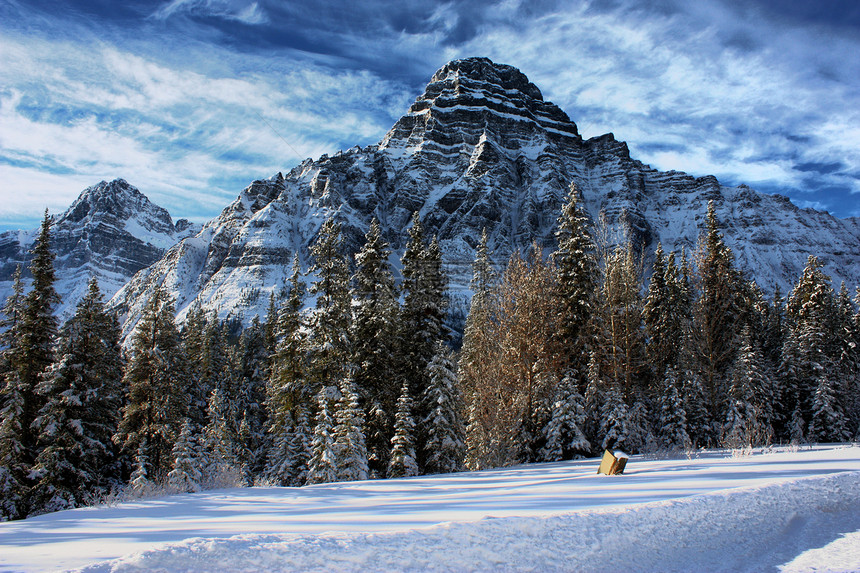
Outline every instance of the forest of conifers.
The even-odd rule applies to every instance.
[[[287,290],[271,302],[267,317],[246,324],[216,317],[195,304],[178,326],[173,301],[164,289],[156,287],[124,347],[117,317],[107,310],[95,279],[73,315],[61,328],[57,321],[50,217],[46,216],[34,247],[27,289],[19,270],[0,325],[0,519],[14,519],[97,502],[110,496],[196,491],[204,487],[259,484],[292,485],[440,473],[591,456],[609,447],[638,452],[685,452],[704,447],[745,448],[773,443],[830,442],[856,439],[860,433],[860,313],[845,285],[837,293],[814,255],[785,299],[778,291],[770,299],[737,267],[711,207],[697,248],[691,253],[667,253],[658,245],[646,270],[642,248],[627,241],[609,246],[583,211],[573,186],[558,219],[555,250],[547,254],[538,245],[512,256],[503,270],[493,268],[485,234],[476,248],[471,303],[459,352],[451,350],[445,328],[447,283],[437,239],[427,240],[416,212],[401,263],[402,280],[395,282],[386,245],[374,220],[354,261],[343,253],[339,223],[327,218],[309,252],[313,265],[303,273],[297,255]]]

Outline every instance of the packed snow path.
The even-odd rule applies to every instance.
[[[298,488],[253,488],[215,491],[55,513],[18,522],[0,524],[0,570],[43,571],[84,567],[86,571],[194,571],[541,570],[771,570],[785,563],[790,571],[803,570],[809,560],[831,562],[836,570],[860,569],[851,541],[860,529],[860,446],[825,446],[736,456],[723,452],[706,452],[689,459],[631,459],[623,476],[596,476],[597,459],[419,478],[330,484]]]

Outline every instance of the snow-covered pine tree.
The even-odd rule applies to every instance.
[[[340,397],[337,403],[335,418],[336,425],[334,429],[334,447],[337,463],[337,481],[351,481],[364,480],[368,478],[367,454],[364,425],[364,416],[359,401],[352,374],[348,372],[339,385]]]
[[[415,425],[412,415],[413,402],[409,392],[409,386],[404,381],[397,403],[397,408],[395,418],[395,431],[391,441],[391,452],[387,475],[392,478],[413,476],[418,475],[414,437]]]
[[[549,422],[544,429],[545,445],[541,452],[542,461],[559,461],[565,459],[576,459],[588,455],[592,448],[584,433],[587,423],[584,405],[584,398],[576,389],[576,375],[566,375],[558,384]]]
[[[246,477],[249,482],[264,469],[267,450],[270,444],[266,431],[267,413],[265,408],[267,381],[270,377],[270,359],[266,344],[265,328],[255,316],[251,324],[243,330],[237,344],[238,371],[235,375],[237,379],[236,394],[236,420],[235,424],[239,443],[240,461],[246,472]]]
[[[12,359],[10,378],[17,389],[12,391],[18,395],[12,402],[20,399],[20,419],[19,436],[15,441],[20,442],[19,459],[12,465],[31,466],[37,454],[37,434],[32,425],[40,408],[44,405],[44,400],[36,393],[43,373],[54,362],[54,348],[58,330],[58,320],[52,312],[61,299],[54,288],[55,274],[53,263],[55,255],[51,249],[51,231],[52,219],[46,210],[38,235],[30,252],[32,256],[29,268],[32,279],[31,290],[25,295],[20,312],[20,318],[14,331],[15,339],[11,341],[12,352],[8,355]]]
[[[687,416],[682,394],[683,390],[681,382],[674,367],[670,365],[665,370],[658,399],[659,417],[657,424],[657,436],[661,446],[667,449],[683,451],[690,449],[692,443],[687,430]]]
[[[154,485],[149,478],[149,472],[151,467],[147,455],[148,448],[144,439],[139,445],[138,449],[133,458],[135,468],[131,474],[129,484],[134,495],[141,496],[145,496],[153,489]]]
[[[400,311],[397,299],[397,292],[389,261],[390,251],[387,244],[383,239],[378,221],[374,218],[365,237],[365,242],[361,250],[355,255],[356,269],[353,279],[352,298],[353,302],[352,338],[354,342],[352,363],[356,366],[355,383],[364,406],[367,425],[368,466],[374,475],[385,476],[392,433],[392,417],[396,408],[398,371],[395,354],[391,350],[398,347],[398,321]]]
[[[575,185],[571,183],[567,200],[558,219],[558,228],[556,232],[557,249],[551,256],[557,271],[558,295],[561,310],[561,322],[563,326],[559,333],[562,348],[566,349],[567,355],[563,366],[571,371],[583,374],[587,372],[587,357],[592,348],[590,340],[589,328],[595,308],[595,295],[597,291],[598,269],[595,244],[589,231],[590,223],[581,203],[581,197]],[[581,379],[578,383],[579,389],[584,388],[586,382]]]
[[[182,423],[181,430],[172,451],[173,466],[168,475],[168,486],[173,492],[182,493],[200,492],[202,476],[200,456],[201,452],[194,431],[195,424],[189,418],[185,418]]]
[[[172,464],[171,451],[180,430],[180,426],[188,411],[189,382],[187,363],[176,326],[173,301],[162,287],[157,286],[144,308],[139,322],[132,334],[130,358],[122,381],[128,392],[127,402],[122,411],[122,418],[114,441],[129,455],[140,450],[143,443],[150,470],[148,476],[150,480],[157,482],[164,479]]]
[[[726,378],[736,357],[738,345],[737,334],[742,322],[740,318],[742,311],[739,307],[739,290],[742,278],[734,263],[734,255],[724,241],[716,215],[713,201],[708,204],[707,219],[707,232],[702,235],[697,256],[699,297],[694,304],[694,325],[692,331],[696,344],[696,355],[710,407],[715,408],[724,403],[727,389]],[[719,413],[712,409],[712,414],[719,418]]]
[[[25,422],[24,417],[25,390],[17,371],[13,365],[19,360],[17,356],[19,350],[16,343],[24,299],[23,284],[21,280],[21,267],[19,264],[13,276],[13,291],[6,301],[3,310],[3,318],[0,324],[0,520],[11,520],[25,517],[27,513],[27,489],[29,485],[26,477],[29,470],[25,447],[22,441],[22,427]]]
[[[764,371],[763,360],[752,339],[749,327],[745,327],[741,335],[741,344],[737,359],[732,372],[728,398],[729,402],[722,434],[722,442],[725,447],[735,448],[769,444],[774,437],[769,412],[773,397],[768,395],[770,388],[770,381]]]
[[[678,270],[674,262],[674,254],[666,256],[660,243],[655,253],[650,283],[642,311],[642,315],[647,343],[647,359],[651,368],[653,380],[658,384],[662,380],[667,367],[677,367],[679,350],[683,333],[684,311],[680,307],[682,287],[679,283]]]
[[[216,385],[210,395],[208,407],[208,422],[204,429],[206,454],[208,463],[206,469],[207,479],[229,471],[241,471],[243,463],[238,428],[238,422],[237,401],[235,397],[235,381],[231,380],[236,374],[231,370],[224,378],[223,382]],[[229,361],[235,364],[235,357]]]
[[[351,319],[351,301],[349,289],[349,270],[347,260],[341,251],[342,247],[341,225],[331,215],[322,225],[316,241],[310,248],[315,263],[309,271],[317,276],[309,291],[316,299],[316,309],[313,315],[308,341],[309,360],[306,378],[313,393],[317,393],[322,388],[336,386],[345,374],[351,353],[350,327]]]
[[[442,268],[441,254],[437,238],[433,238],[428,246],[425,242],[423,226],[417,211],[413,215],[412,225],[409,230],[409,238],[401,261],[403,278],[402,289],[404,295],[401,313],[399,338],[402,348],[399,359],[401,363],[401,375],[410,385],[410,392],[415,396],[421,396],[429,384],[426,368],[432,358],[436,341],[444,338],[443,326],[447,305],[445,295],[447,287],[447,278]],[[427,415],[418,404],[417,419],[423,419]],[[418,433],[420,441],[425,438],[423,431],[419,426]],[[424,460],[419,460],[420,467]]]
[[[604,409],[605,397],[605,385],[600,374],[600,366],[596,352],[592,351],[589,357],[586,379],[586,386],[584,394],[585,425],[583,429],[587,438],[591,444],[595,445],[604,438],[600,433],[601,416]],[[595,449],[595,453],[600,453]]]
[[[307,484],[328,483],[338,481],[337,468],[338,462],[334,440],[334,422],[332,417],[326,388],[322,388],[317,395],[317,413],[312,444],[312,455],[308,463]]]
[[[267,430],[274,444],[268,454],[267,467],[267,478],[283,485],[302,485],[306,474],[309,456],[305,454],[306,447],[296,450],[296,440],[300,440],[302,444],[310,444],[310,434],[308,418],[313,405],[314,397],[306,382],[305,341],[305,322],[302,311],[306,289],[301,277],[302,273],[299,258],[295,254],[289,284],[289,292],[279,311],[275,336],[277,341],[266,388],[266,409],[268,413]],[[300,419],[304,421],[303,425],[298,424]]]
[[[122,400],[122,364],[119,340],[119,325],[114,315],[106,313],[96,278],[91,278],[86,296],[78,304],[75,314],[62,328],[57,353],[57,360],[46,372],[38,389],[45,402],[32,426],[39,434],[39,451],[31,475],[38,480],[31,494],[35,512],[47,512],[76,507],[119,484],[121,473],[116,451],[111,439],[117,428]]]
[[[427,437],[424,446],[425,473],[449,473],[463,470],[465,454],[465,432],[463,420],[464,403],[450,351],[445,343],[440,341],[436,344],[434,357],[428,366],[430,383],[422,398],[428,413],[422,423]]]
[[[631,434],[630,419],[630,413],[622,391],[617,384],[609,383],[604,397],[598,434],[602,437],[601,449],[616,449],[627,450],[629,441],[634,438]]]

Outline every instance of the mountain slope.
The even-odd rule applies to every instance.
[[[56,217],[52,230],[53,248],[57,254],[55,265],[57,277],[57,290],[63,300],[57,312],[63,320],[72,314],[77,303],[85,293],[89,277],[96,276],[107,300],[136,273],[161,258],[167,248],[183,238],[200,230],[184,219],[174,223],[166,210],[152,203],[137,189],[121,179],[88,187],[64,213]],[[5,299],[11,289],[10,277],[18,264],[28,267],[29,252],[38,230],[0,233],[0,295]]]
[[[470,267],[481,230],[486,227],[496,262],[501,266],[513,250],[526,248],[532,241],[552,248],[556,218],[571,181],[578,185],[593,221],[605,220],[610,243],[628,235],[649,254],[660,241],[667,250],[693,249],[702,230],[708,201],[713,200],[728,243],[735,249],[740,266],[750,272],[767,292],[778,286],[785,293],[800,274],[809,253],[820,256],[834,279],[860,285],[860,222],[856,219],[837,219],[826,213],[797,208],[784,197],[760,194],[745,186],[724,187],[712,176],[696,178],[681,172],[660,172],[630,157],[627,146],[609,134],[583,141],[574,124],[560,108],[543,100],[540,90],[517,69],[480,58],[452,61],[435,73],[426,90],[378,144],[303,162],[287,174],[255,182],[196,236],[173,247],[158,263],[136,276],[111,302],[125,315],[127,332],[155,284],[165,284],[176,297],[180,315],[195,299],[224,316],[230,313],[248,318],[264,312],[270,293],[280,291],[293,251],[304,259],[324,217],[333,212],[343,222],[348,252],[357,252],[371,218],[377,217],[395,253],[402,251],[412,211],[420,211],[429,235],[438,234],[451,284],[453,322],[461,321],[467,307]]]

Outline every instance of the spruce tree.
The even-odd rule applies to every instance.
[[[128,393],[128,402],[122,411],[122,419],[114,439],[129,456],[145,447],[144,453],[150,468],[148,476],[152,482],[164,479],[172,464],[171,451],[179,433],[182,420],[187,414],[189,403],[189,379],[186,367],[186,361],[176,326],[173,301],[161,286],[157,286],[151,296],[132,335],[130,357],[123,381]]]
[[[312,455],[308,463],[307,484],[329,483],[337,481],[337,471],[338,461],[335,448],[334,435],[334,424],[331,414],[328,396],[325,387],[317,393],[317,413],[312,444]]]
[[[397,405],[397,409],[395,417],[395,431],[391,441],[391,449],[390,462],[388,468],[388,477],[394,478],[399,477],[408,477],[418,475],[414,438],[415,424],[412,417],[413,402],[409,393],[408,383],[403,383]]]
[[[182,422],[181,430],[172,451],[173,466],[168,475],[168,487],[173,491],[179,493],[198,492],[201,488],[202,473],[200,467],[200,450],[194,434],[195,425],[190,419],[186,418]]]
[[[15,338],[11,340],[9,357],[11,369],[6,380],[7,389],[3,409],[7,413],[2,423],[17,427],[18,437],[11,437],[5,432],[0,433],[0,442],[9,439],[15,444],[4,445],[0,443],[0,452],[5,452],[4,457],[10,457],[10,468],[31,468],[37,453],[37,432],[33,427],[33,422],[44,402],[37,392],[43,373],[54,362],[54,346],[58,331],[58,321],[52,311],[61,300],[54,287],[55,275],[53,263],[55,255],[51,249],[51,230],[52,220],[46,209],[39,233],[30,252],[32,257],[29,268],[32,279],[31,290],[25,295],[20,311],[20,317],[13,332]]]
[[[86,501],[118,484],[121,478],[117,454],[111,439],[117,428],[122,400],[122,365],[119,341],[119,325],[114,315],[106,313],[97,281],[93,278],[83,299],[79,302],[74,315],[61,329],[56,361],[46,372],[38,390],[45,402],[32,426],[39,434],[39,452],[31,475],[38,479],[31,496],[38,511],[54,511],[83,505]]]
[[[587,423],[584,404],[584,399],[576,387],[576,381],[569,375],[560,381],[552,407],[550,420],[544,430],[545,440],[545,445],[541,452],[541,456],[544,461],[559,461],[565,459],[575,459],[588,455],[592,448],[584,433]]]
[[[289,279],[289,292],[278,313],[277,325],[274,336],[277,341],[266,388],[266,409],[268,413],[267,429],[273,443],[267,459],[267,478],[283,485],[302,485],[307,471],[308,456],[306,452],[312,430],[309,426],[309,416],[313,409],[315,398],[306,381],[305,322],[302,312],[306,288],[301,278],[301,265],[297,254],[294,258],[292,273]]]
[[[388,462],[388,456],[392,433],[393,415],[396,409],[398,376],[395,355],[392,351],[398,344],[397,322],[399,311],[396,288],[389,261],[390,252],[381,235],[381,229],[377,220],[373,219],[365,238],[365,244],[355,257],[356,271],[353,277],[353,309],[352,338],[354,342],[352,363],[356,366],[355,383],[365,410],[367,430],[368,464],[373,475],[384,475]]]
[[[425,242],[423,226],[416,210],[409,231],[409,238],[401,261],[403,278],[402,288],[403,294],[400,340],[402,347],[400,356],[402,376],[409,382],[412,395],[421,396],[428,385],[426,368],[433,355],[435,342],[443,338],[443,325],[446,309],[445,292],[447,288],[447,279],[443,270],[438,240],[434,237],[428,246]],[[421,420],[427,414],[419,409],[418,415]]]
[[[21,268],[19,264],[13,277],[13,291],[5,303],[3,310],[4,317],[0,326],[0,389],[0,519],[10,520],[25,517],[27,512],[27,490],[28,484],[26,476],[30,466],[27,462],[26,449],[22,439],[22,428],[25,423],[24,417],[25,389],[14,366],[19,359],[17,355],[19,350],[15,343],[19,338],[18,330],[23,309],[24,294],[21,278]]]
[[[572,182],[567,200],[558,219],[558,228],[556,232],[557,249],[552,256],[558,275],[558,294],[562,327],[559,333],[561,346],[567,350],[565,367],[581,376],[587,372],[587,357],[592,348],[589,338],[589,328],[595,309],[595,295],[597,291],[598,269],[595,244],[589,231],[589,220],[581,204],[582,200],[575,186]],[[584,387],[585,380],[579,380],[580,389]]]
[[[728,396],[729,401],[722,435],[723,445],[734,448],[757,445],[768,445],[772,439],[773,433],[769,412],[772,407],[773,397],[768,395],[771,383],[764,370],[762,358],[753,341],[748,326],[742,333],[742,342],[738,357],[733,368]]]
[[[315,263],[309,271],[317,276],[310,288],[309,294],[316,297],[316,309],[313,315],[308,343],[309,359],[307,378],[313,393],[325,387],[336,387],[345,374],[351,352],[350,328],[351,316],[348,263],[341,251],[342,247],[341,225],[330,216],[322,225],[316,241],[310,248]]]
[[[739,286],[742,278],[734,265],[734,256],[731,250],[724,242],[716,215],[714,203],[709,201],[707,216],[707,231],[701,238],[698,256],[699,296],[695,303],[693,332],[695,336],[699,368],[702,373],[704,386],[708,394],[710,406],[714,408],[725,402],[726,390],[726,378],[736,357],[738,345],[737,335],[742,323],[741,317],[742,311],[739,305]]]
[[[424,444],[425,473],[447,473],[460,471],[464,468],[465,446],[465,432],[463,420],[464,403],[455,371],[450,351],[444,343],[440,341],[436,344],[434,357],[428,366],[430,383],[422,399],[428,413],[422,423],[427,438]]]
[[[349,481],[364,480],[368,478],[367,454],[364,425],[364,417],[359,401],[353,378],[351,373],[345,376],[340,385],[340,397],[337,403],[335,419],[336,423],[334,430],[334,449],[337,461],[337,481]]]
[[[682,394],[683,390],[681,382],[674,367],[670,366],[666,370],[662,381],[660,395],[658,399],[659,414],[657,435],[662,446],[671,450],[687,450],[691,447],[692,443],[687,430],[687,417]]]

